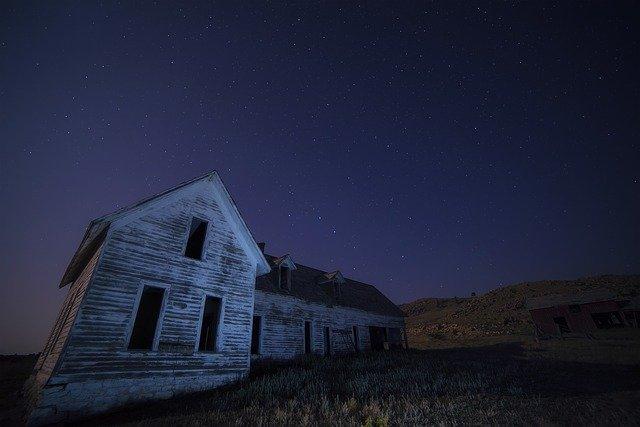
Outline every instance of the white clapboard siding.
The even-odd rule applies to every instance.
[[[194,200],[186,199],[158,211],[152,212],[113,232],[106,243],[100,267],[88,292],[75,329],[71,335],[66,354],[51,384],[94,378],[123,378],[152,371],[156,375],[173,375],[175,371],[203,374],[212,369],[243,372],[248,369],[246,354],[251,321],[253,268],[239,248],[225,219],[212,200],[201,195]],[[134,308],[140,289],[144,285],[166,287],[166,300],[158,343],[160,349],[171,347],[172,351],[130,351],[126,350],[129,330],[136,314]],[[195,351],[204,293],[223,298],[224,309],[220,337],[222,341],[219,354],[202,354]],[[184,246],[192,216],[210,221],[203,261],[183,257]]]
[[[75,322],[79,307],[95,268],[101,249],[102,248],[98,248],[76,281],[70,286],[53,328],[35,366],[35,386],[40,389],[50,378],[60,358],[61,353],[66,343],[72,326]]]
[[[330,327],[331,348],[332,354],[354,352],[352,326],[358,327],[359,349],[365,351],[371,348],[369,337],[369,326],[376,326],[404,330],[404,319],[400,317],[386,316],[352,308],[337,306],[332,307],[276,293],[265,292],[257,290],[255,294],[254,316],[261,316],[260,358],[290,359],[304,354],[304,327],[305,321],[310,321],[312,326],[312,352],[316,354],[325,354],[324,333],[324,327]],[[351,341],[344,339],[348,337]]]
[[[203,191],[141,215],[117,229],[110,230],[101,249],[70,289],[67,303],[90,282],[80,306],[78,313],[65,321],[50,353],[41,364],[41,377],[48,378],[31,422],[71,419],[82,413],[99,412],[131,401],[162,397],[219,385],[245,376],[249,368],[249,353],[256,265],[248,258],[213,196]],[[156,351],[127,351],[128,337],[136,314],[135,306],[144,285],[164,287],[165,291],[165,304],[159,320],[160,327]],[[221,324],[218,336],[219,344],[217,353],[201,353],[196,351],[205,294],[222,298]],[[183,255],[191,220],[194,216],[209,222],[203,260],[193,260]]]
[[[30,380],[30,424],[39,424],[71,420],[138,401],[166,398],[183,393],[213,388],[246,377],[249,370],[253,315],[262,316],[260,358],[289,359],[304,353],[305,321],[312,322],[312,352],[325,354],[325,326],[330,329],[331,355],[354,351],[352,328],[358,327],[359,349],[365,351],[371,348],[369,326],[404,329],[404,320],[398,308],[372,286],[347,280],[342,297],[329,297],[331,288],[320,288],[316,281],[319,270],[305,268],[307,281],[293,286],[315,286],[292,288],[308,298],[296,296],[292,289],[277,292],[274,284],[264,283],[257,289],[256,274],[264,281],[271,278],[268,260],[258,248],[218,177],[213,173],[181,185],[127,209],[92,221],[78,250],[63,277],[63,286],[71,282],[65,301]],[[153,350],[132,351],[127,348],[141,293],[146,285],[165,289]],[[219,297],[222,301],[216,351],[211,353],[198,352],[198,345],[205,296]],[[193,216],[208,221],[208,229],[201,261],[183,256]],[[299,267],[293,277],[303,278],[303,270]],[[358,304],[365,297],[367,305]]]

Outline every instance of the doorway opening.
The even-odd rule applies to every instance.
[[[312,350],[311,339],[311,322],[309,321],[305,321],[304,340],[304,350],[305,354],[310,354]]]
[[[324,327],[324,344],[325,356],[330,356],[331,354],[331,342],[330,329],[327,325],[327,327]]]

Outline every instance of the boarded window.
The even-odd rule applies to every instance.
[[[569,333],[570,329],[568,325],[565,317],[561,316],[562,317],[554,317],[554,322],[557,326],[560,333]]]
[[[145,286],[142,293],[128,347],[129,349],[138,350],[152,350],[164,294],[164,289],[150,286]]]
[[[251,349],[251,353],[256,355],[260,354],[260,350],[261,328],[261,324],[262,318],[259,316],[254,316],[253,319],[252,332]]]
[[[309,321],[305,321],[304,342],[304,346],[305,354],[310,354],[312,349],[311,342],[311,322]]]
[[[592,313],[591,316],[597,328],[601,329],[605,329],[616,328],[625,326],[623,322],[619,312],[607,312],[603,313]]]
[[[197,218],[193,218],[191,222],[188,241],[185,250],[185,256],[194,259],[201,260],[203,251],[204,244],[206,237],[207,228],[208,222]]]
[[[218,329],[220,314],[221,302],[220,298],[207,296],[205,300],[200,336],[199,347],[198,346],[199,351],[208,352],[213,352],[217,350],[216,346],[218,337]]]

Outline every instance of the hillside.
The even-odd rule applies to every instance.
[[[421,347],[425,340],[434,341],[452,339],[476,339],[486,337],[495,337],[519,335],[531,335],[533,331],[525,305],[528,298],[554,294],[569,295],[591,290],[604,289],[622,296],[640,296],[640,275],[607,275],[605,276],[589,277],[566,281],[556,280],[533,282],[526,282],[499,288],[477,297],[465,298],[426,298],[399,306],[406,313],[407,331],[410,342]]]

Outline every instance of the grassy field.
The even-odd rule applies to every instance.
[[[257,425],[290,424],[352,424],[375,425],[400,424],[456,424],[461,423],[488,424],[638,424],[640,420],[640,347],[636,341],[615,337],[608,340],[574,340],[543,342],[503,342],[491,345],[375,353],[344,357],[303,359],[286,366],[264,366],[256,370],[247,381],[221,389],[133,407],[114,413],[85,421],[86,425],[135,424],[139,425],[222,424]],[[8,374],[13,377],[13,391],[4,387],[2,392],[14,396],[15,387],[21,380],[16,369],[2,368],[2,384]],[[12,424],[16,421],[5,418],[3,424]]]
[[[304,359],[289,367],[273,369],[257,374],[247,382],[227,389],[199,394],[166,402],[142,406],[90,421],[88,424],[116,424],[120,423],[164,425],[189,424],[239,424],[243,425],[288,424],[362,424],[366,425],[463,423],[534,424],[560,423],[565,424],[637,424],[640,416],[637,404],[640,399],[639,366],[634,364],[599,363],[556,360],[545,352],[555,352],[553,348],[532,348],[515,343],[507,343],[494,346],[420,351],[376,353],[333,359]]]

